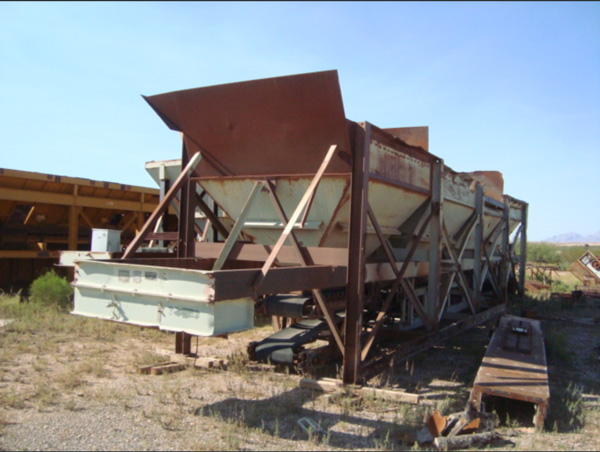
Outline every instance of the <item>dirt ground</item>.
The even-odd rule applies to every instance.
[[[156,375],[138,373],[138,365],[182,359],[174,354],[174,336],[168,333],[65,314],[36,313],[0,327],[0,450],[389,450],[434,449],[433,445],[415,445],[414,436],[423,426],[423,420],[436,408],[444,415],[463,410],[492,331],[489,327],[476,327],[389,369],[369,382],[370,386],[420,393],[424,402],[417,405],[342,394],[335,396],[299,388],[300,375],[246,363],[246,344],[273,332],[268,322],[251,331],[220,338],[206,338],[192,341],[192,350],[200,356],[227,360],[227,369],[201,369],[192,366],[178,372]],[[485,447],[489,450],[598,450],[600,446],[600,363],[599,304],[574,306],[557,302],[550,306],[531,301],[530,305],[512,306],[513,315],[524,307],[538,310],[545,336],[552,405],[543,432],[535,433],[532,422],[533,405],[524,403],[500,403],[494,408],[498,414],[500,439]],[[322,435],[308,435],[297,422],[306,417],[315,421],[323,431]],[[336,377],[340,369],[332,364],[329,377]]]

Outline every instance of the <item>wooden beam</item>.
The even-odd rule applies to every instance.
[[[60,252],[55,250],[47,251],[25,250],[0,250],[0,258],[9,259],[15,259],[48,258],[60,258]]]
[[[350,391],[356,393],[361,396],[373,395],[375,399],[396,401],[414,404],[419,404],[422,397],[418,394],[406,392],[402,390],[396,390],[382,389],[362,386],[350,385],[344,385],[341,380],[325,378],[317,380],[306,378],[302,378],[299,383],[300,388],[332,393],[333,392],[341,392],[345,389],[350,389]]]
[[[70,206],[69,209],[68,237],[68,250],[77,250],[78,240],[78,207],[74,206]]]
[[[84,212],[82,207],[78,207],[78,212],[87,224],[91,230],[94,227],[92,223],[85,213]]]
[[[28,190],[0,187],[0,199],[34,204],[50,204],[66,206],[86,207],[130,211],[135,211],[152,212],[157,204],[143,203],[136,201],[121,200],[110,198],[106,198],[86,196],[76,196],[71,194],[46,192],[42,191]]]

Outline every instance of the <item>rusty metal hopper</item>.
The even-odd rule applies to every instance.
[[[170,128],[183,133],[187,151],[190,156],[201,150],[203,159],[194,172],[199,176],[255,176],[285,174],[314,174],[321,162],[324,154],[330,145],[336,144],[348,154],[349,150],[348,135],[337,71],[322,72],[257,80],[178,91],[144,98]],[[349,173],[351,168],[338,156],[329,166],[328,173]]]
[[[276,191],[285,212],[289,215],[297,205],[331,145],[337,145],[339,150],[327,167],[308,213],[297,226],[297,236],[305,246],[347,248],[350,212],[350,188],[352,151],[350,144],[349,123],[345,117],[337,71],[326,71],[183,90],[144,98],[170,128],[182,133],[188,158],[200,151],[203,157],[194,172],[198,183],[223,209],[234,222],[241,215],[257,178],[268,178],[274,181]],[[373,126],[370,141],[370,164],[369,201],[386,237],[399,234],[398,228],[423,204],[430,194],[431,163],[439,158],[422,149],[428,145],[427,127],[380,129]],[[501,174],[488,172],[456,173],[445,167],[443,181],[444,197],[448,203],[445,213],[448,231],[452,236],[473,212],[473,180],[492,180],[486,193],[501,204],[503,200]],[[259,193],[242,227],[246,239],[258,244],[274,244],[284,226],[266,193]],[[368,255],[379,247],[373,228],[369,227],[366,247]],[[486,218],[485,231],[490,232],[498,222],[499,218]]]
[[[185,334],[220,335],[252,327],[254,303],[262,296],[276,296],[268,306],[277,306],[275,316],[306,317],[327,329],[328,345],[321,350],[323,357],[344,356],[344,382],[356,382],[360,372],[369,373],[377,361],[368,361],[373,345],[392,335],[402,336],[403,328],[439,329],[446,315],[469,313],[451,331],[483,322],[500,313],[516,278],[516,236],[520,236],[521,258],[525,256],[527,204],[504,195],[502,176],[497,172],[457,173],[428,150],[428,127],[381,129],[367,122],[359,123],[346,119],[336,70],[170,92],[144,98],[170,128],[181,133],[183,140],[181,172],[119,262],[80,263],[75,297],[76,313],[163,328]],[[143,241],[169,239],[177,245],[173,257],[156,259],[135,252]],[[180,215],[177,233],[156,232],[159,217],[179,193]],[[206,226],[200,236],[196,228],[196,208],[217,229],[214,242],[205,240]],[[287,295],[303,291],[300,312]],[[285,354],[292,360],[302,360],[297,349]],[[524,262],[520,261],[519,283],[524,281]],[[203,201],[206,194],[217,207],[212,209]],[[229,220],[227,226],[221,222],[222,214]]]

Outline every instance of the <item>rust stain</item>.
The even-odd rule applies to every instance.
[[[349,202],[350,198],[350,192],[351,182],[349,178],[344,182],[346,182],[339,201],[335,208],[325,231],[319,243],[319,246],[323,246],[328,240],[332,230],[339,224],[336,219],[340,210]]]
[[[198,151],[204,156],[195,171],[196,176],[250,176],[268,174],[314,174],[330,146],[335,143],[344,151],[350,150],[349,139],[337,71],[312,73],[227,84],[161,94],[144,98],[170,128],[183,132],[185,144],[190,157]],[[335,157],[326,173],[349,173],[351,168],[341,157]]]

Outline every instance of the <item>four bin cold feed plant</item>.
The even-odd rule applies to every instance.
[[[341,358],[344,383],[361,383],[378,372],[392,358],[405,358],[465,329],[498,317],[504,311],[509,296],[523,293],[527,204],[504,194],[502,176],[497,172],[457,173],[445,165],[442,159],[428,152],[427,127],[381,129],[367,122],[357,123],[346,118],[336,70],[191,89],[144,97],[166,125],[182,135],[181,172],[173,178],[160,203],[119,259],[76,261],[74,314],[162,328],[177,333],[176,351],[189,354],[190,336],[221,335],[252,328],[257,309],[275,318],[276,333],[249,347],[250,358],[306,368]],[[157,225],[169,205],[175,205],[180,213],[177,231],[161,232]],[[144,244],[159,241],[174,245],[159,252]],[[212,240],[206,240],[205,228],[213,229]]]

